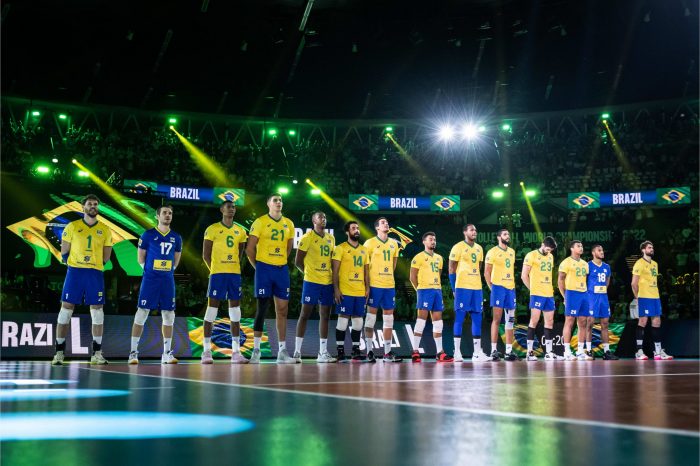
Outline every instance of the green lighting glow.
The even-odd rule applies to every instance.
[[[89,177],[89,173],[85,171],[81,170],[79,170],[77,174],[80,177],[86,178]]]
[[[174,117],[170,117],[168,120],[168,123],[172,124],[176,124],[178,120]]]
[[[314,195],[319,195],[321,194],[321,190],[316,188],[315,188],[311,190],[311,194]]]
[[[504,192],[499,190],[492,192],[492,197],[495,199],[500,199],[504,197]]]
[[[60,161],[56,158],[53,158],[52,161],[53,163],[57,163]]]
[[[278,130],[275,128],[272,128],[268,129],[268,135],[271,136],[276,136],[278,134]]]
[[[290,136],[294,136],[296,135],[296,131],[294,129],[290,129],[289,131],[288,129],[288,135]]]
[[[393,128],[392,126],[389,126],[385,127],[385,132],[387,133],[391,133],[393,132]]]
[[[289,193],[289,188],[287,187],[281,186],[283,187],[279,187],[277,191],[278,192],[281,194],[285,195]]]
[[[37,117],[41,115],[41,112],[36,110],[34,111],[32,111],[31,114],[32,116]]]
[[[49,167],[45,166],[38,166],[36,169],[37,172],[40,173],[44,174],[48,174],[50,171]]]
[[[502,128],[503,131],[510,131],[512,128],[510,124],[508,123],[504,123],[501,128]]]
[[[525,192],[526,197],[532,197],[536,196],[536,192],[537,191],[528,189]]]
[[[601,116],[602,119],[608,119],[610,116],[610,114],[608,113],[603,113]]]
[[[69,117],[65,114],[59,114],[58,117],[61,120],[65,120]]]
[[[478,131],[480,132],[484,132],[486,131],[486,127],[483,125],[482,125],[478,127]]]

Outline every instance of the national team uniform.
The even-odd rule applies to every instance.
[[[205,230],[204,239],[212,242],[211,265],[207,297],[219,300],[229,300],[238,301],[241,297],[241,278],[240,245],[247,241],[247,233],[241,226],[234,223],[230,228],[219,221],[211,225]]]
[[[451,250],[449,260],[457,262],[454,307],[456,311],[459,310],[465,312],[483,312],[483,295],[480,271],[480,264],[484,259],[483,250],[481,246],[475,243],[474,246],[470,246],[466,241],[461,241],[454,246]]]
[[[610,318],[610,307],[607,292],[607,281],[611,275],[611,268],[607,263],[603,262],[599,267],[593,260],[588,263],[588,277],[587,281],[589,308],[589,316],[596,318]]]
[[[662,312],[660,297],[657,284],[658,270],[658,263],[652,260],[648,262],[641,257],[635,264],[633,268],[632,274],[639,277],[638,306],[639,317],[649,317],[660,316]]]
[[[103,275],[104,263],[103,248],[113,246],[111,228],[98,220],[92,227],[80,219],[70,223],[63,229],[62,240],[71,244],[67,265],[67,271],[62,292],[62,301],[77,305],[84,303],[88,305],[104,305],[104,279]]]
[[[543,255],[539,250],[532,250],[524,257],[524,264],[531,267],[529,272],[530,284],[530,297],[529,308],[547,312],[554,311],[555,307],[552,276],[554,265],[554,259],[552,254]]]
[[[490,302],[491,307],[497,307],[509,310],[516,310],[516,298],[514,280],[515,253],[513,249],[509,247],[505,250],[497,246],[495,246],[488,251],[484,263],[492,265],[491,281],[492,285],[491,291]]]
[[[559,266],[559,272],[566,274],[565,281],[565,316],[584,317],[589,316],[587,285],[588,263],[581,259],[576,260],[571,257],[567,257]]]
[[[182,252],[182,240],[180,235],[170,230],[164,234],[155,227],[143,233],[138,244],[138,248],[146,251],[144,270],[138,300],[138,307],[143,309],[152,310],[171,311],[175,310],[174,256],[178,252]]]
[[[395,304],[394,258],[398,257],[399,247],[396,241],[390,238],[383,242],[376,236],[367,240],[364,244],[368,256],[369,270],[370,291],[368,303],[370,307],[385,310],[394,310]]]
[[[333,252],[332,259],[340,262],[338,273],[339,289],[343,297],[342,302],[336,306],[336,313],[351,316],[356,316],[363,317],[365,314],[365,276],[364,269],[367,259],[367,253],[366,248],[362,245],[354,247],[347,242],[344,242],[336,247]]]
[[[429,254],[424,251],[416,255],[411,263],[411,268],[419,270],[417,278],[418,283],[417,290],[417,309],[435,312],[441,312],[444,310],[440,274],[443,267],[443,257],[435,253]]]
[[[255,298],[265,298],[274,296],[285,300],[289,300],[290,288],[289,270],[287,266],[288,257],[287,242],[294,234],[294,225],[292,221],[284,216],[277,221],[267,214],[255,220],[251,226],[249,235],[258,237],[258,241],[256,249]]]
[[[320,236],[314,229],[303,235],[298,246],[298,250],[307,252],[304,258],[304,277],[302,289],[301,304],[332,306],[334,298],[333,294],[331,259],[335,246],[335,238],[329,233]]]

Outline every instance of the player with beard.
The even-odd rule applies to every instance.
[[[108,363],[101,350],[102,343],[104,315],[103,309],[104,301],[104,266],[110,259],[113,244],[111,230],[107,225],[97,219],[100,201],[93,193],[82,199],[83,218],[69,223],[62,232],[61,251],[63,263],[67,264],[67,272],[61,296],[62,300],[57,322],[55,347],[56,351],[52,361],[52,365],[63,365],[65,352],[67,331],[75,306],[84,303],[90,306],[93,339],[92,346],[93,354],[90,360],[91,364],[103,365]]]
[[[585,341],[587,337],[588,311],[587,283],[588,265],[581,257],[583,246],[580,240],[573,240],[570,244],[571,255],[560,264],[558,272],[558,289],[564,298],[565,310],[565,321],[563,330],[564,356],[564,361],[581,360],[592,360],[592,356],[587,355],[584,349]],[[578,350],[576,356],[572,355],[570,343],[574,323],[578,324]]]
[[[514,281],[515,259],[515,251],[509,247],[510,235],[508,229],[502,229],[497,232],[498,245],[490,249],[486,255],[485,262],[484,278],[491,291],[490,304],[493,311],[493,318],[491,326],[491,357],[493,361],[498,361],[502,356],[497,350],[497,342],[499,338],[499,330],[500,322],[505,314],[506,353],[504,357],[506,361],[515,361],[519,359],[512,351],[514,333],[516,298]]]
[[[644,329],[650,317],[652,324],[651,332],[655,347],[654,354],[654,360],[670,360],[674,358],[667,354],[661,346],[661,334],[660,329],[662,308],[657,283],[659,265],[653,260],[654,252],[654,245],[649,241],[645,241],[639,246],[643,256],[634,264],[632,275],[632,289],[639,312],[639,319],[636,334],[637,352],[635,356],[636,360],[647,360],[648,358],[643,351],[643,343]]]
[[[589,312],[588,321],[588,337],[586,343],[586,352],[593,358],[591,345],[592,339],[592,330],[594,322],[596,318],[600,319],[601,331],[601,338],[604,348],[603,360],[615,360],[620,359],[610,351],[609,338],[609,327],[610,307],[608,299],[607,292],[611,279],[611,268],[607,263],[603,262],[604,256],[604,250],[602,246],[597,244],[593,246],[591,251],[593,259],[588,263],[589,270],[587,287],[588,291]]]
[[[528,326],[527,345],[527,361],[537,361],[534,351],[534,345],[535,331],[542,313],[544,313],[544,331],[546,352],[545,361],[551,361],[559,358],[552,350],[553,342],[553,326],[555,306],[554,300],[552,275],[554,266],[554,259],[552,253],[557,247],[556,241],[551,236],[547,236],[543,240],[539,249],[531,251],[525,256],[521,276],[522,281],[530,291],[530,300],[531,318]]]

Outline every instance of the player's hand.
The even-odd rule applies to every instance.
[[[337,288],[334,292],[334,300],[336,304],[340,304],[342,302],[343,296],[339,290]]]

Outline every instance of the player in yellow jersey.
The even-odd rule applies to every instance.
[[[583,252],[583,246],[580,240],[573,240],[570,244],[571,255],[560,264],[558,272],[558,289],[564,298],[565,310],[565,321],[563,329],[564,355],[564,360],[569,361],[577,359],[582,360],[593,360],[592,356],[586,354],[584,348],[587,333],[588,313],[587,278],[589,264],[580,257]],[[578,327],[578,350],[576,356],[572,355],[570,341],[575,321]]]
[[[395,290],[394,271],[398,260],[399,246],[396,241],[387,237],[390,229],[388,221],[385,217],[379,217],[374,224],[376,236],[367,240],[364,244],[368,255],[368,263],[366,267],[366,280],[370,289],[368,303],[368,311],[365,321],[365,339],[368,349],[368,359],[371,363],[375,361],[372,342],[377,311],[382,308],[383,316],[384,362],[399,362],[403,360],[391,350],[391,343],[392,339],[395,301]]]
[[[341,362],[345,360],[344,344],[346,331],[350,320],[352,322],[351,329],[352,352],[351,357],[353,361],[360,361],[365,360],[360,351],[360,338],[366,302],[369,292],[365,279],[365,267],[367,259],[367,252],[364,246],[359,243],[360,235],[360,229],[357,222],[350,220],[343,226],[348,240],[334,248],[332,259],[332,278],[334,290],[334,299],[338,316],[336,330],[337,360]],[[368,346],[368,351],[372,347]]]
[[[445,353],[442,344],[442,332],[443,328],[442,313],[444,309],[440,276],[443,266],[443,257],[436,253],[436,237],[434,232],[430,231],[425,233],[422,237],[424,250],[416,255],[411,262],[410,280],[417,294],[417,318],[414,328],[412,361],[419,364],[421,360],[419,348],[422,335],[429,312],[433,326],[433,336],[436,346],[436,362],[452,362],[453,358]]]
[[[490,302],[493,312],[493,318],[491,326],[491,357],[493,361],[498,361],[502,356],[497,350],[497,344],[499,337],[499,328],[501,319],[505,317],[506,353],[504,357],[506,361],[515,361],[519,359],[512,351],[512,347],[514,339],[514,331],[516,300],[514,281],[515,269],[515,251],[509,247],[510,235],[508,229],[502,229],[497,232],[498,245],[490,249],[486,255],[485,262],[484,278],[491,291]]]
[[[522,281],[530,291],[530,298],[529,307],[531,311],[531,316],[528,327],[527,342],[527,361],[537,361],[534,350],[535,331],[540,319],[540,315],[544,312],[544,332],[546,352],[544,361],[552,361],[559,358],[552,350],[553,342],[553,332],[554,312],[556,308],[553,296],[553,277],[554,264],[553,251],[557,248],[557,244],[553,237],[548,236],[543,239],[539,249],[531,251],[525,256],[521,276]]]
[[[93,340],[92,344],[93,354],[89,363],[101,365],[108,363],[101,351],[104,316],[104,279],[103,274],[104,266],[110,259],[113,244],[111,230],[107,225],[97,219],[100,201],[93,193],[82,199],[83,218],[69,223],[62,232],[61,253],[63,262],[67,264],[67,271],[61,298],[61,308],[58,315],[56,333],[56,352],[52,361],[52,365],[63,365],[65,356],[66,336],[71,317],[76,305],[84,303],[90,307]]]
[[[481,265],[484,259],[483,248],[475,242],[477,235],[477,228],[472,224],[468,224],[463,228],[464,240],[454,245],[450,253],[448,266],[450,283],[454,297],[455,322],[453,327],[454,339],[454,362],[463,362],[461,351],[461,338],[464,320],[468,312],[471,317],[471,327],[473,342],[472,362],[485,362],[490,360],[481,347],[481,333],[483,306],[483,296],[481,276]]]
[[[654,354],[654,360],[668,360],[673,359],[661,346],[660,330],[662,310],[657,282],[659,268],[657,262],[653,261],[654,247],[651,241],[644,241],[640,246],[642,257],[635,263],[632,273],[632,288],[639,314],[639,319],[636,334],[637,352],[635,356],[636,360],[645,360],[649,358],[644,354],[643,347],[644,329],[650,317],[652,325],[651,332],[655,347]]]
[[[240,353],[241,288],[241,266],[245,244],[247,240],[247,233],[240,225],[233,223],[237,208],[232,200],[226,200],[220,204],[221,221],[211,225],[205,230],[202,251],[202,257],[210,272],[208,291],[208,306],[204,316],[203,329],[203,352],[201,358],[202,364],[212,364],[211,339],[213,324],[217,316],[221,301],[228,301],[228,312],[230,320],[231,346],[232,351],[231,364],[244,364],[249,361]]]
[[[315,305],[319,305],[319,324],[320,346],[317,358],[317,363],[332,363],[336,361],[327,350],[327,345],[330,308],[333,303],[333,294],[331,256],[335,246],[335,238],[325,230],[327,220],[324,212],[315,212],[312,216],[313,229],[302,236],[297,249],[295,260],[295,265],[304,275],[301,302],[301,312],[297,323],[294,353],[293,357],[297,362],[301,362],[301,349],[308,319]]]
[[[268,214],[260,217],[254,221],[250,229],[246,250],[249,261],[255,270],[254,287],[255,296],[258,302],[254,324],[254,348],[249,362],[253,364],[259,364],[261,355],[260,348],[264,326],[265,314],[273,297],[276,314],[276,323],[278,338],[278,345],[277,364],[293,364],[297,361],[289,356],[286,346],[286,326],[288,310],[290,287],[289,269],[287,265],[288,256],[292,249],[294,236],[294,225],[292,221],[282,215],[283,200],[281,194],[275,193],[268,196],[267,200]]]

